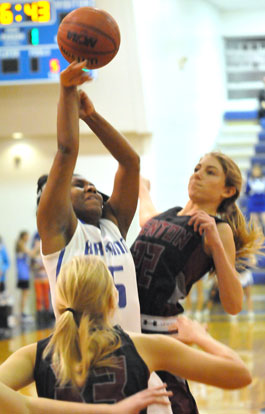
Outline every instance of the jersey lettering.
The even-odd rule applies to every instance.
[[[171,243],[173,239],[178,237],[178,236],[182,231],[182,230],[181,226],[175,225],[176,224],[171,224],[171,225],[167,232],[163,235],[161,239],[166,242]]]
[[[102,403],[115,403],[125,398],[124,388],[125,388],[127,381],[127,369],[126,358],[123,354],[115,359],[117,366],[109,368],[97,368],[92,370],[89,378],[89,382],[84,385],[82,389],[78,389],[71,384],[67,384],[63,386],[56,386],[55,388],[54,399],[58,400],[71,401],[83,403],[85,402]]]
[[[186,229],[181,226],[172,223],[165,220],[151,219],[145,225],[140,232],[139,236],[144,236],[155,239],[160,239],[166,242],[171,243],[181,251],[186,245],[192,237],[192,232],[187,232]]]
[[[165,249],[165,247],[155,243],[150,243],[138,240],[135,244],[134,249],[135,254],[134,255],[136,269],[141,269],[140,276],[138,279],[138,286],[148,289],[149,288],[158,263],[161,255]]]
[[[140,236],[144,235],[149,237],[153,237],[153,236],[160,226],[160,222],[158,220],[150,219],[141,230],[140,232]]]
[[[119,299],[118,304],[119,308],[125,308],[127,303],[126,292],[125,285],[121,284],[116,284],[115,281],[115,272],[123,271],[123,266],[109,266],[108,268],[112,276],[119,295]]]
[[[193,236],[191,232],[189,232],[189,233],[185,231],[177,235],[173,241],[173,246],[176,246],[181,252],[185,246],[188,242]]]
[[[85,247],[85,255],[87,255],[91,254],[103,256],[104,255],[103,246],[102,242],[97,242],[92,244],[90,241],[87,241]]]
[[[121,356],[116,358],[118,366],[110,368],[99,368],[93,371],[93,400],[95,403],[106,402],[111,402],[115,403],[121,400],[125,397],[124,389],[126,385],[127,381],[127,366],[125,356]],[[97,383],[94,379],[98,379]]]
[[[123,239],[122,238],[119,240],[117,240],[113,242],[109,241],[108,241],[104,247],[103,243],[101,241],[92,243],[91,241],[87,240],[85,244],[85,248],[84,253],[86,255],[95,255],[104,256],[104,248],[106,252],[107,253],[115,256],[118,255],[122,255],[128,253],[128,249],[125,244]]]

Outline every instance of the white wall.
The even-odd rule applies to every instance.
[[[265,18],[265,7],[258,9],[251,9],[234,11],[230,11],[222,12],[220,15],[222,23],[222,35],[227,36],[259,36],[257,35],[265,36],[264,18]]]
[[[152,156],[143,157],[142,167],[144,172],[151,180],[153,188],[153,195],[158,209],[161,210],[177,204],[183,204],[187,201],[186,185],[194,164],[200,156],[211,149],[219,130],[224,106],[224,76],[222,43],[220,37],[221,28],[219,14],[216,8],[201,0],[144,0],[134,0],[140,58],[143,78],[149,129],[153,131]],[[180,63],[186,60],[184,66]]]

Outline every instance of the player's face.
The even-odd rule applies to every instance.
[[[103,199],[100,193],[98,193],[96,188],[93,184],[82,177],[77,175],[72,177],[71,198],[74,210],[78,218],[82,219],[86,221],[90,214],[93,214],[93,218],[96,216],[101,217],[102,213]]]
[[[217,208],[219,206],[223,199],[229,197],[229,188],[225,184],[226,177],[221,164],[218,159],[213,156],[207,155],[202,158],[196,166],[194,172],[190,178],[188,188],[189,195],[190,199],[196,203],[200,204],[209,203]]]
[[[262,176],[262,170],[260,166],[258,165],[254,165],[252,169],[252,176],[256,178],[258,177],[258,178]]]
[[[25,233],[23,237],[23,240],[25,243],[28,242],[29,238],[29,234],[27,233]]]

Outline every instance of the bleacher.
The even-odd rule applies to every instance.
[[[249,167],[244,170],[245,179],[250,173],[251,167],[256,163],[261,165],[265,175],[265,118],[258,119],[258,111],[229,111],[224,114],[224,120],[226,125],[238,125],[254,123],[259,126],[259,127],[256,133],[256,142],[253,142],[252,147],[249,151]],[[254,285],[252,290],[252,294],[254,303],[255,311],[264,313],[265,289],[265,255],[259,255],[257,259],[256,269],[252,271]],[[242,195],[239,200],[239,205],[243,213],[246,214],[247,200],[247,196],[243,194]]]

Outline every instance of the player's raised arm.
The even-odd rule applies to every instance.
[[[42,242],[43,253],[48,254],[62,249],[72,236],[76,225],[76,217],[73,210],[70,193],[72,177],[79,149],[79,96],[76,87],[90,79],[88,75],[81,70],[85,67],[85,62],[79,63],[73,62],[61,73],[60,80],[60,93],[57,116],[57,151],[49,174],[48,179],[40,199],[37,217],[38,229]]]
[[[151,198],[150,190],[151,184],[150,186],[150,181],[142,176],[140,176],[139,200],[139,223],[142,228],[146,222],[151,218],[155,216],[160,213],[156,210],[156,209],[153,202]]]
[[[116,222],[124,238],[125,238],[130,225],[136,210],[139,190],[139,182],[140,160],[138,155],[124,136],[118,131],[96,111],[91,113],[87,110],[89,103],[88,98],[84,92],[81,92],[80,97],[81,107],[80,116],[83,120],[97,136],[103,144],[117,161],[118,167],[115,177],[113,191],[109,199],[104,208],[103,216]]]

